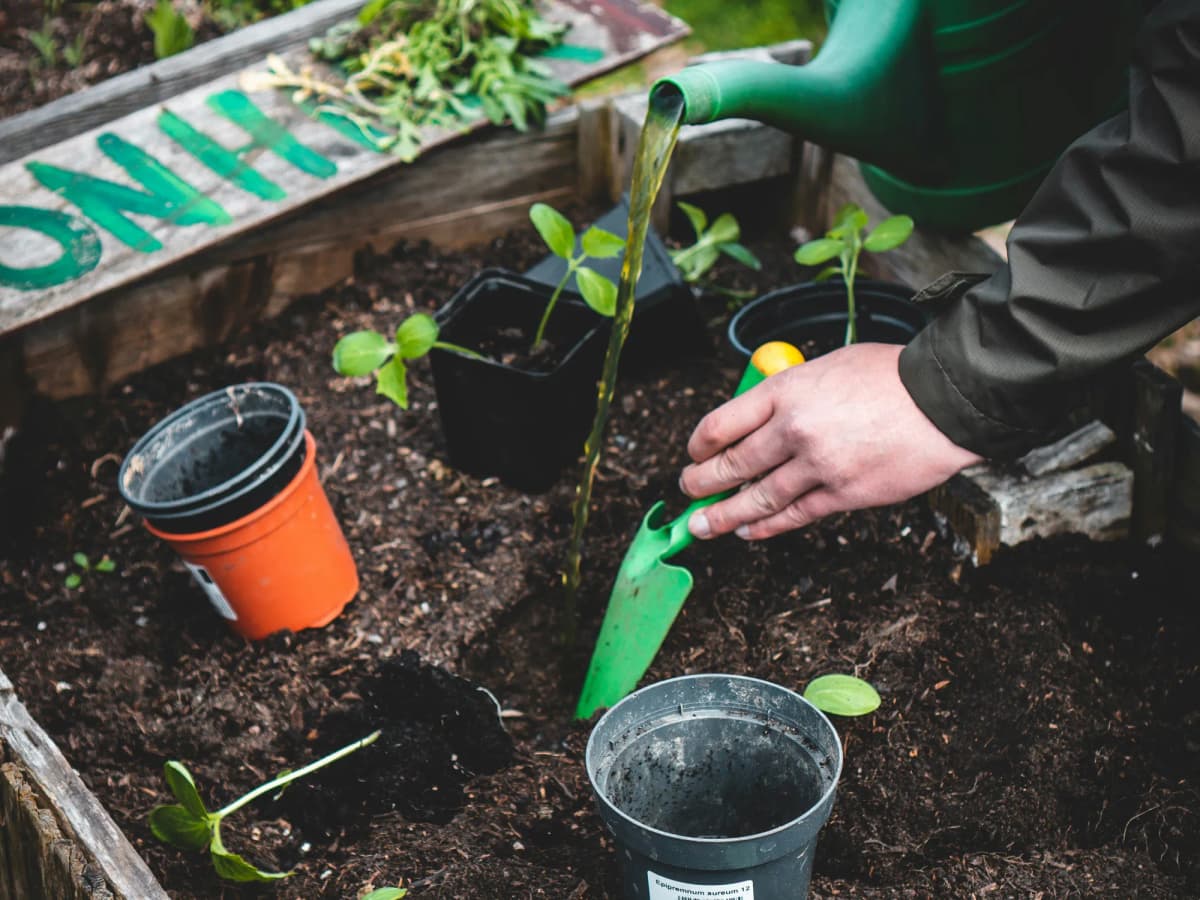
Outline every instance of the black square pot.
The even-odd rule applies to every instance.
[[[547,371],[528,371],[490,359],[477,359],[435,348],[430,356],[441,421],[450,461],[456,469],[481,477],[495,476],[511,487],[530,492],[542,492],[554,484],[564,467],[580,456],[593,419],[608,330],[588,308],[559,301],[549,321],[545,337],[561,352],[556,367]],[[501,269],[488,269],[479,273],[436,313],[442,340],[476,350],[490,333],[517,327],[530,341],[553,290],[549,286]]]
[[[692,292],[671,259],[667,248],[652,226],[647,232],[642,269],[635,296],[634,316],[621,358],[621,371],[646,371],[678,357],[711,353],[712,345]],[[552,287],[556,286],[566,270],[567,262],[551,253],[528,271],[525,277]],[[597,220],[594,226],[627,238],[629,208],[626,196],[621,201]],[[589,260],[584,264],[618,284],[624,253],[614,258]],[[573,304],[585,305],[579,296],[576,278],[572,276],[564,291]],[[576,254],[581,249],[577,237]]]

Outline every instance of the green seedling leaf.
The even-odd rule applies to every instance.
[[[713,266],[719,257],[721,251],[715,246],[705,243],[696,247],[683,263],[683,270],[686,280],[690,282],[696,282]]]
[[[699,240],[703,235],[708,221],[706,213],[701,209],[691,204],[678,200],[677,205],[685,214],[688,218],[694,230],[697,239]]]
[[[79,587],[82,582],[81,576],[77,573],[72,573],[67,575],[64,581],[65,587],[72,590]]]
[[[408,317],[398,328],[396,334],[397,356],[406,360],[419,358],[425,356],[438,340],[439,328],[433,316],[426,313],[417,313]]]
[[[223,850],[218,850],[215,845],[211,849],[211,857],[214,869],[221,878],[237,882],[247,883],[276,881],[289,877],[293,873],[275,873],[262,871],[252,865],[239,855]]]
[[[724,213],[715,220],[705,236],[714,243],[725,243],[737,241],[740,237],[740,227],[734,216],[729,213]]]
[[[80,552],[73,553],[72,559],[76,566],[87,571],[90,567],[89,558],[84,554]]]
[[[206,816],[198,818],[182,806],[173,804],[155,807],[150,813],[149,824],[152,832],[159,840],[186,851],[198,852],[207,848],[212,840],[213,830],[210,819]]]
[[[390,362],[379,369],[377,375],[377,393],[387,397],[397,404],[401,409],[408,409],[409,405],[407,391],[406,375],[407,369],[402,359],[397,355],[392,358]]]
[[[114,561],[106,555],[101,560],[96,563],[94,567],[96,571],[103,573],[110,573],[115,571],[116,565]]]
[[[173,8],[172,0],[158,0],[154,8],[145,17],[145,22],[154,34],[154,50],[157,59],[162,59],[191,48],[194,43],[194,33],[185,16]]]
[[[595,311],[604,316],[611,317],[615,313],[617,293],[617,285],[584,265],[577,270],[576,275],[581,295],[587,304]]]
[[[360,376],[369,374],[384,365],[396,351],[396,346],[388,341],[382,334],[372,330],[363,330],[346,335],[337,342],[333,351],[333,366],[336,372],[345,376]]]
[[[164,763],[164,775],[171,793],[187,811],[197,818],[203,819],[208,816],[208,812],[199,794],[193,778],[187,768],[177,761],[172,760]]]
[[[370,0],[361,10],[358,15],[358,21],[360,25],[368,25],[375,21],[387,6],[395,0]]]
[[[889,218],[880,223],[864,240],[864,248],[871,252],[883,252],[896,248],[905,242],[912,233],[914,226],[913,220],[905,215],[898,215]]]
[[[361,900],[398,900],[407,896],[407,890],[395,887],[384,887],[372,891],[368,894],[361,898]]]
[[[819,265],[838,256],[846,247],[841,240],[826,238],[820,238],[803,245],[795,251],[795,261],[801,265],[812,266]]]
[[[835,215],[831,230],[839,229],[844,232],[853,231],[860,231],[868,225],[868,214],[858,205],[851,203],[847,203],[841,207]]]
[[[880,696],[872,685],[856,677],[842,674],[829,674],[817,678],[810,682],[804,692],[804,697],[824,712],[835,715],[847,717],[866,715],[878,708],[881,702]]]
[[[621,254],[625,247],[625,240],[617,235],[602,229],[593,226],[588,228],[584,233],[581,240],[583,250],[586,255],[593,258],[612,258]]]
[[[837,266],[830,266],[821,270],[812,280],[815,282],[820,282],[828,279],[843,272],[841,268]]]
[[[552,253],[564,259],[571,260],[575,245],[575,233],[571,224],[561,213],[544,203],[535,203],[530,209],[530,218],[539,234]]]
[[[743,265],[755,271],[761,271],[762,264],[755,254],[743,245],[736,242],[726,242],[719,245],[719,251],[724,253]]]

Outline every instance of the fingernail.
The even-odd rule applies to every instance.
[[[682,473],[678,480],[679,489],[682,493],[687,494],[687,491],[684,484],[684,478]]]
[[[744,540],[750,540],[750,529],[746,524],[738,527],[735,531],[736,536]]]
[[[711,536],[712,531],[711,526],[706,516],[703,512],[695,512],[689,520],[689,529],[693,536],[702,539],[706,539]]]

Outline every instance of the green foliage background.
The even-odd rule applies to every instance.
[[[692,41],[704,50],[722,50],[751,46],[766,45],[796,38],[807,38],[818,42],[824,35],[826,28],[821,0],[666,0],[662,5],[667,11],[687,22],[693,29]]]

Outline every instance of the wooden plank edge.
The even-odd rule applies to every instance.
[[[197,46],[192,49],[114,77],[44,105],[0,121],[0,166],[114,120],[137,109],[164,101],[222,75],[261,60],[269,52],[284,53],[302,45],[338,22],[354,16],[365,0],[319,0],[306,6],[259,22]]]
[[[76,893],[81,897],[105,898],[99,889],[100,878],[112,888],[108,896],[126,900],[167,900],[167,895],[152,872],[94,795],[87,788],[50,737],[44,732],[17,698],[10,681],[0,675],[0,748],[8,759],[0,788],[5,794],[5,811],[35,824],[38,831],[51,846],[47,848],[52,865],[62,865],[82,891],[88,882],[98,885],[93,892]],[[59,900],[59,894],[44,895]]]

